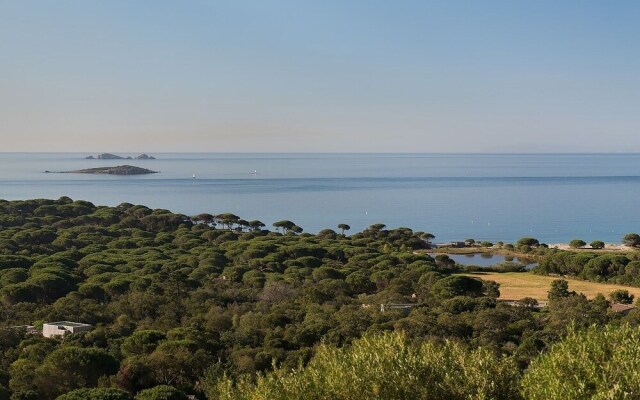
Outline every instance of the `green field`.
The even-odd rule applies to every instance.
[[[553,276],[536,275],[531,273],[515,272],[506,273],[486,272],[477,272],[464,275],[478,277],[487,280],[492,280],[500,284],[500,299],[507,300],[517,300],[527,297],[535,298],[539,301],[546,301],[549,288],[552,281],[560,278]],[[638,298],[640,297],[640,288],[611,284],[597,283],[568,278],[564,278],[569,282],[569,289],[579,293],[583,293],[589,298],[595,297],[599,292],[606,296],[610,293],[617,289],[625,289]]]

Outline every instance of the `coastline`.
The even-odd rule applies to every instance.
[[[461,255],[468,254],[491,254],[524,258],[533,259],[537,260],[542,259],[544,255],[529,253],[524,253],[507,249],[503,247],[477,247],[439,247],[430,249],[424,252],[448,254],[457,254]],[[594,249],[587,246],[579,248],[573,248],[567,243],[555,243],[547,245],[549,250],[555,249],[572,252],[587,252],[599,254],[625,254],[637,251],[633,247],[621,244],[607,243],[604,249]]]

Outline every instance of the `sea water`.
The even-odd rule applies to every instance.
[[[350,225],[353,233],[375,223],[383,223],[390,227],[405,227],[434,233],[437,242],[468,239],[512,242],[523,236],[532,236],[548,243],[565,242],[575,238],[619,242],[625,233],[639,232],[640,154],[153,154],[158,160],[87,160],[83,154],[0,153],[0,198],[11,200],[19,199],[72,197],[111,206],[126,202],[188,214],[233,212],[245,219],[259,219],[268,225],[277,220],[290,219],[311,233],[343,223]],[[161,172],[153,175],[125,176],[45,173],[124,164],[134,165]]]

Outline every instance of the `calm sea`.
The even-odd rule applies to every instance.
[[[312,154],[154,154],[158,160],[132,161],[84,160],[85,154],[0,154],[0,198],[13,199],[73,197],[108,206],[128,202],[190,214],[234,212],[246,219],[259,219],[268,224],[281,219],[290,219],[311,233],[345,223],[351,225],[353,232],[375,223],[383,223],[390,227],[404,226],[434,233],[437,241],[472,239],[513,241],[523,236],[533,236],[550,243],[580,238],[588,241],[596,239],[618,243],[626,232],[640,232],[640,154]],[[46,174],[42,171],[62,171],[127,164],[159,170],[160,174],[128,177],[76,174]]]

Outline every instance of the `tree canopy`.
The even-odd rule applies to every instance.
[[[192,216],[125,203],[115,207],[96,206],[88,202],[65,199],[0,201],[0,399],[148,399],[180,398],[190,394],[201,400],[216,394],[260,397],[261,392],[276,395],[282,382],[301,385],[282,392],[303,398],[304,391],[334,398],[389,398],[397,395],[460,398],[466,392],[477,398],[517,398],[521,378],[530,362],[566,336],[572,323],[580,330],[592,325],[638,325],[638,312],[610,313],[608,300],[602,296],[590,300],[557,282],[550,304],[541,310],[532,299],[523,299],[520,307],[500,301],[500,285],[469,276],[446,255],[427,255],[428,237],[422,232],[376,224],[345,237],[328,228],[316,234],[305,233],[291,221],[278,221],[270,232],[261,221],[248,221],[235,214],[210,212]],[[535,272],[576,275],[585,279],[640,284],[640,262],[632,255],[556,251],[539,246],[530,251],[541,258]],[[92,324],[92,331],[47,339],[18,325],[41,327],[44,322],[65,320]],[[354,388],[329,387],[328,378]],[[429,384],[413,387],[406,383],[420,380]],[[620,292],[611,301],[625,299]]]

